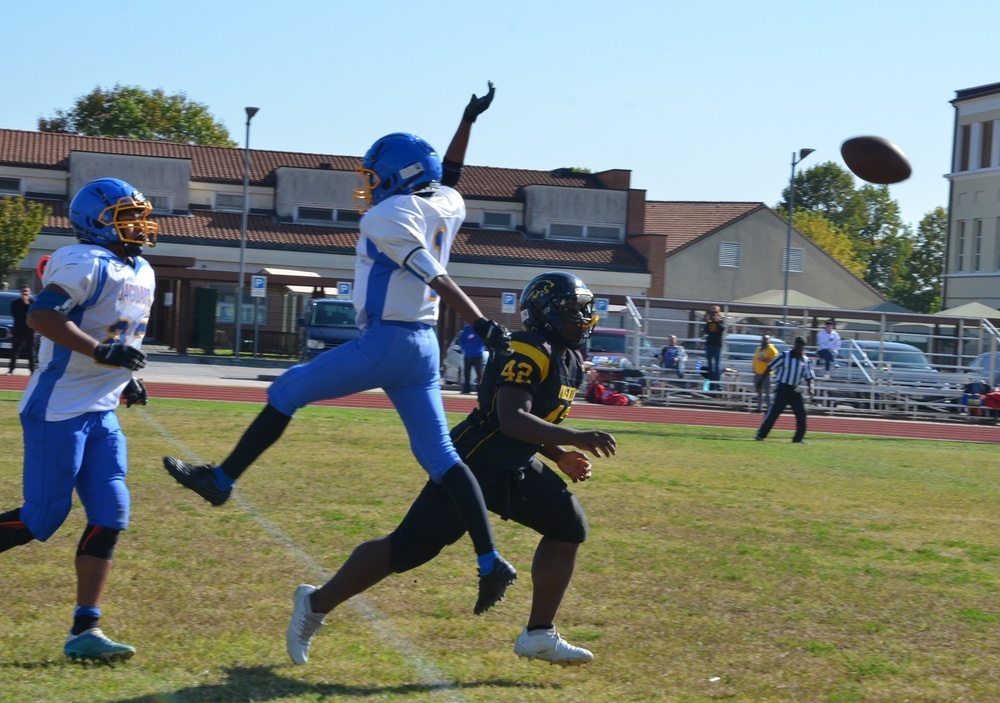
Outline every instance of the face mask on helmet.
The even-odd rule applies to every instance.
[[[377,140],[368,151],[356,172],[362,177],[363,185],[354,191],[354,197],[357,208],[363,214],[374,205],[393,195],[408,194],[426,189],[437,188],[440,184],[443,172],[440,157],[428,143],[415,135],[406,133],[394,133]]]
[[[589,337],[599,318],[593,311],[593,295],[580,278],[566,272],[551,272],[537,277],[530,282],[522,292],[520,302],[522,321],[526,329],[537,332],[549,339],[572,349],[579,349]]]
[[[70,205],[70,221],[78,240],[106,246],[121,244],[128,255],[138,255],[144,246],[155,246],[158,230],[158,224],[147,219],[153,208],[143,194],[131,185],[119,179],[106,178],[89,182],[75,195]]]

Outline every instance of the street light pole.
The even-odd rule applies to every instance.
[[[788,204],[786,245],[784,255],[784,274],[783,320],[782,324],[783,328],[787,328],[788,320],[788,301],[790,266],[790,251],[792,236],[795,193],[795,171],[796,165],[806,158],[809,154],[813,153],[815,149],[803,148],[798,153],[798,160],[795,152],[792,153],[791,160],[790,194]]]
[[[235,360],[239,361],[242,338],[242,311],[245,270],[245,257],[247,237],[247,227],[249,207],[249,175],[250,153],[249,148],[250,124],[252,119],[260,108],[254,107],[245,107],[247,117],[246,126],[243,184],[243,209],[242,214],[239,265],[239,275],[235,316],[236,341],[234,354]]]

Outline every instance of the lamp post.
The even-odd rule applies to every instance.
[[[795,192],[795,169],[796,165],[816,150],[803,147],[798,153],[798,160],[794,151],[791,155],[791,164],[790,193],[788,204],[786,245],[784,255],[784,275],[783,320],[782,324],[783,328],[787,328],[789,282],[790,266],[790,251],[792,235]]]
[[[250,125],[252,119],[260,108],[254,107],[245,107],[247,117],[246,126],[243,183],[243,207],[241,223],[241,231],[239,265],[239,275],[235,316],[236,343],[235,348],[235,361],[239,360],[242,341],[242,311],[245,270],[245,257],[247,237],[247,226],[249,207],[249,170],[250,156],[249,147]]]

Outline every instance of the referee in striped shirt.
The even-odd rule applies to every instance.
[[[796,429],[792,443],[802,443],[806,430],[806,412],[802,395],[796,387],[804,378],[807,382],[811,398],[814,394],[814,373],[808,359],[804,354],[806,342],[803,337],[796,337],[793,348],[781,353],[770,362],[768,369],[773,372],[777,386],[772,403],[755,437],[758,442],[766,438],[780,414],[790,404],[796,419]]]

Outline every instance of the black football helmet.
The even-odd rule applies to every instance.
[[[593,313],[594,296],[581,279],[568,272],[554,271],[537,276],[526,285],[520,296],[520,314],[525,330],[533,331],[555,342],[572,349],[579,349],[589,337],[599,318]]]

